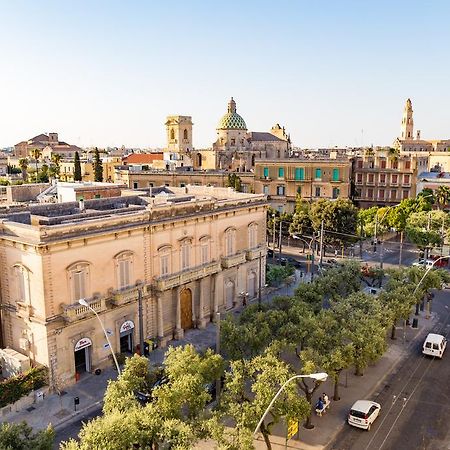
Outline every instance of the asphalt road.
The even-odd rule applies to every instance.
[[[410,348],[410,357],[403,361],[381,386],[380,391],[371,398],[382,405],[381,414],[373,424],[370,432],[352,427],[348,425],[340,432],[334,442],[326,448],[330,450],[450,450],[450,429],[448,419],[450,412],[450,348],[447,349],[442,360],[426,357],[421,354],[422,340],[416,340]],[[437,292],[433,301],[433,309],[438,315],[438,321],[432,330],[437,333],[450,337],[450,290]],[[418,320],[427,320],[422,317]]]

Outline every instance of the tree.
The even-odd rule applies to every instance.
[[[12,423],[4,422],[0,424],[0,448],[3,450],[52,450],[55,433],[50,424],[45,430],[42,430],[34,433],[32,428],[24,422],[18,423]]]
[[[96,146],[94,154],[94,181],[98,182],[102,182],[103,180],[103,170],[102,163],[99,152],[98,148]]]
[[[74,181],[80,181],[82,180],[81,167],[80,158],[78,153],[76,150],[74,160]]]
[[[449,203],[450,199],[450,188],[447,186],[439,186],[435,191],[435,195],[436,203],[439,209],[444,209],[447,204]]]
[[[241,178],[236,174],[234,173],[230,173],[227,178],[226,184],[226,187],[231,187],[237,192],[241,192],[242,190]]]
[[[374,231],[375,219],[378,209],[377,205],[367,209],[359,209],[357,215],[358,228],[357,231],[361,236],[361,229],[363,236],[374,236]]]
[[[31,154],[35,161],[35,165],[36,175],[38,172],[38,163],[40,156],[41,158],[42,153],[40,149],[36,148],[32,150],[31,149]]]
[[[317,280],[317,284],[321,287],[321,292],[326,296],[330,298],[345,297],[361,289],[361,266],[356,262],[352,261],[348,261],[333,267],[328,268],[323,276]]]
[[[28,163],[28,159],[24,158],[20,158],[18,163],[20,168],[22,172],[22,177],[23,181],[26,181],[27,179],[27,173]]]
[[[51,160],[53,164],[50,168],[50,173],[52,177],[59,177],[60,171],[60,167],[61,155],[60,155],[56,153],[52,153],[51,158]]]
[[[297,195],[296,200],[296,204],[295,211],[293,215],[292,222],[289,227],[290,234],[296,234],[301,235],[309,233],[309,235],[312,231],[312,223],[310,217],[310,204],[299,195]]]
[[[424,188],[418,195],[417,193],[417,199],[421,201],[423,201],[429,204],[429,209],[431,210],[433,205],[435,204],[436,200],[433,189],[428,188]]]

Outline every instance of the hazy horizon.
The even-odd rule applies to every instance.
[[[413,101],[415,131],[420,128],[423,139],[450,139],[449,89],[448,84],[450,31],[446,20],[450,15],[450,3],[440,0],[430,3],[400,0],[396,2],[322,1],[259,1],[211,3],[197,1],[164,3],[104,1],[71,3],[52,1],[1,2],[0,53],[3,59],[0,74],[0,147],[8,147],[42,133],[58,131],[60,140],[82,146],[164,147],[166,140],[164,121],[167,115],[191,115],[194,123],[193,134],[195,148],[210,147],[216,138],[216,126],[226,109],[231,95],[237,101],[237,111],[245,120],[249,131],[268,131],[276,122],[287,129],[295,146],[312,148],[337,146],[390,145],[399,134],[402,112],[407,97]]]

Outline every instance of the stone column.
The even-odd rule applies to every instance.
[[[163,306],[163,302],[162,293],[158,293],[157,296],[157,334],[159,342],[159,346],[161,347],[165,347],[169,338],[164,336]]]
[[[174,339],[182,339],[184,336],[184,331],[181,327],[181,302],[180,297],[181,287],[177,287],[175,291],[176,297],[176,325],[174,335]]]
[[[198,324],[198,328],[202,329],[206,328],[207,320],[204,316],[204,307],[205,309],[204,300],[204,279],[200,279],[198,282],[199,300],[199,305]]]
[[[215,274],[211,276],[211,295],[213,299],[213,303],[212,320],[214,323],[216,320],[216,314],[219,310],[218,304],[217,289],[217,285],[216,287],[217,281],[217,274]]]

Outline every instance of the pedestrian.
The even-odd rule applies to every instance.
[[[338,251],[336,248],[335,250],[334,254],[335,252],[335,257],[339,256],[338,255]]]
[[[323,393],[323,401],[324,405],[327,405],[329,402],[329,398],[326,393]]]

